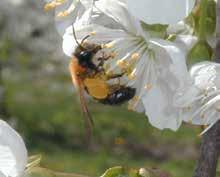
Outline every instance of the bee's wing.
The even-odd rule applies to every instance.
[[[74,57],[73,57],[70,63],[69,67],[73,83],[77,90],[79,95],[81,106],[84,116],[83,115],[84,119],[86,131],[87,138],[90,139],[92,131],[93,121],[93,120],[88,110],[86,102],[84,95],[84,91],[83,85],[81,80],[77,75],[78,70],[77,72],[79,66],[78,65],[77,59]]]

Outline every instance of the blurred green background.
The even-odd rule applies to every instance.
[[[192,176],[200,140],[198,135],[201,130],[199,127],[192,127],[188,125],[183,125],[176,133],[168,130],[161,131],[152,127],[144,115],[127,111],[126,105],[119,107],[113,107],[105,106],[88,99],[88,106],[95,121],[92,145],[89,147],[86,146],[82,116],[79,103],[73,89],[68,71],[68,65],[69,59],[62,54],[62,41],[54,26],[53,14],[43,12],[43,2],[36,0],[24,1],[26,0],[1,0],[0,13],[0,94],[0,103],[2,117],[15,127],[24,138],[30,155],[37,154],[43,154],[41,166],[60,171],[81,173],[91,176],[98,176],[103,173],[106,169],[113,166],[122,165],[129,167],[157,167],[168,171],[176,177],[181,177]]]

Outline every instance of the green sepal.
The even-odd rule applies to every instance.
[[[204,39],[209,36],[214,34],[215,33],[216,25],[216,4],[215,0],[208,0],[205,8],[203,7],[202,9],[201,4],[197,7],[187,20],[188,24],[190,24],[191,27],[194,28],[194,33],[196,36],[200,36],[201,39],[201,37]],[[202,11],[200,10],[205,10],[205,12],[203,12],[203,17],[202,16]],[[202,18],[206,18],[204,19],[200,19]],[[202,33],[201,31],[202,29]]]
[[[205,61],[203,60],[207,60],[211,61],[212,59],[213,51],[211,47],[207,42],[208,41],[202,40],[201,40],[197,42],[193,47],[188,54],[187,61],[187,65],[190,66],[198,62]]]
[[[160,38],[165,39],[167,36],[167,31],[168,25],[157,24],[151,25],[147,24],[143,22],[141,22],[142,29],[150,35],[150,37],[155,38]]]

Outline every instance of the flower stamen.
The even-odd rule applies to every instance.
[[[103,48],[109,49],[113,47],[115,45],[115,41],[113,41],[109,43],[103,45]]]
[[[132,73],[128,75],[128,79],[131,80],[135,79],[136,77],[136,75],[134,71]]]
[[[134,96],[133,99],[131,99],[129,103],[128,108],[129,111],[133,111],[137,104],[140,99],[138,96]]]
[[[68,16],[70,14],[75,10],[76,6],[76,4],[80,1],[78,0],[73,0],[72,4],[71,4],[67,10],[59,12],[57,15],[58,18],[62,18]],[[59,1],[64,1],[62,0],[61,0]]]
[[[62,18],[68,16],[70,14],[66,11],[64,11],[57,14],[58,19],[59,18]]]
[[[94,35],[93,36],[97,34],[97,32],[95,31],[90,32],[90,35]]]
[[[132,53],[131,60],[137,61],[136,60],[140,57],[139,53],[134,53],[133,55]]]
[[[126,69],[128,67],[128,63],[124,60],[118,60],[116,64],[117,64],[117,66],[121,69]]]
[[[151,83],[147,83],[149,84],[146,84],[144,88],[148,91],[152,89],[152,87],[153,87]]]
[[[45,4],[44,9],[46,11],[52,10],[53,9],[65,3],[67,1],[65,0],[54,0],[50,2]]]

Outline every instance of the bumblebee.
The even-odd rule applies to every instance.
[[[93,125],[93,121],[87,107],[84,95],[84,90],[92,97],[99,102],[104,104],[113,105],[118,105],[123,103],[129,100],[134,97],[135,93],[135,88],[126,87],[120,84],[120,82],[115,84],[109,84],[108,81],[114,79],[120,79],[124,74],[107,75],[104,70],[103,67],[104,62],[110,58],[110,56],[102,56],[95,59],[99,62],[97,63],[94,62],[95,55],[102,49],[101,45],[90,43],[84,41],[90,36],[86,36],[79,44],[76,39],[74,29],[73,31],[74,37],[78,45],[74,53],[70,63],[69,68],[74,86],[75,86],[79,93],[80,100],[83,113],[84,113],[86,132],[88,136],[91,134],[91,129]]]

